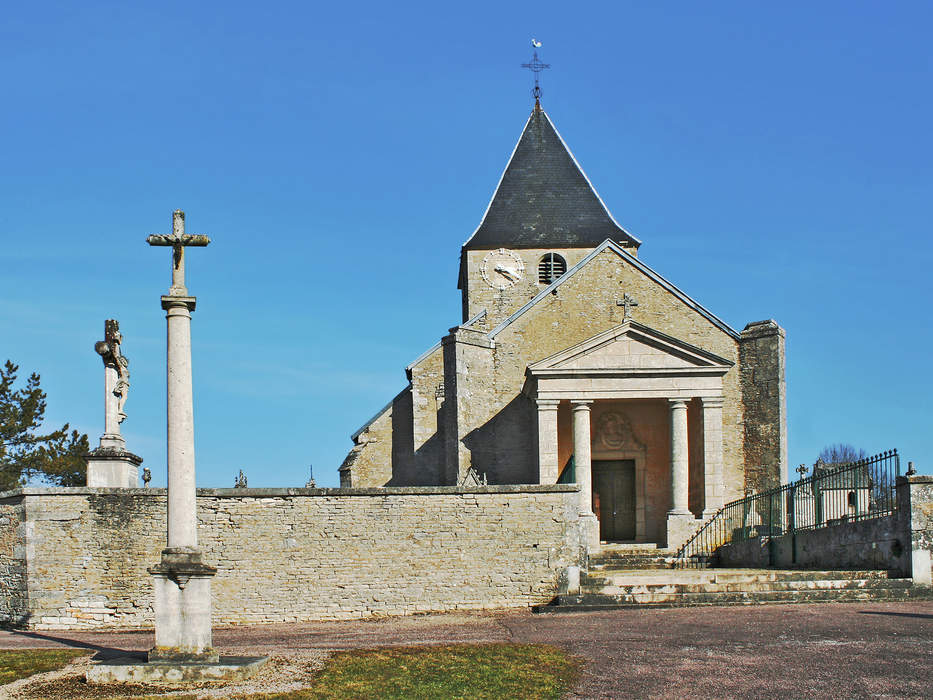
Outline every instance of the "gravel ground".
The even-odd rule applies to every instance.
[[[334,650],[380,646],[464,642],[535,642],[555,644],[586,660],[584,672],[571,698],[726,698],[929,698],[933,697],[933,600],[905,603],[778,605],[740,607],[628,610],[536,616],[526,611],[433,615],[376,620],[241,627],[214,630],[214,645],[224,654],[270,654],[276,664],[242,687],[215,690],[221,694],[258,688],[268,692],[294,688]],[[89,648],[98,659],[145,651],[153,644],[152,632],[69,632],[37,633],[1,631],[0,648],[16,648],[65,646]]]

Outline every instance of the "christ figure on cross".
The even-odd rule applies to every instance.
[[[185,233],[185,216],[183,211],[177,209],[173,214],[173,231],[171,235],[159,234],[154,234],[147,237],[147,242],[152,246],[171,246],[174,252],[173,257],[173,263],[172,284],[170,290],[170,296],[187,296],[188,294],[185,284],[184,267],[184,248],[188,246],[201,247],[207,246],[210,242],[209,236]]]

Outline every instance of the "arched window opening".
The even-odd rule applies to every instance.
[[[561,256],[555,253],[548,253],[540,260],[538,268],[539,284],[550,284],[566,273],[567,267],[565,259]]]

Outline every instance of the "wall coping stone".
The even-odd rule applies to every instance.
[[[899,476],[895,479],[897,484],[903,483],[916,484],[933,484],[933,475],[915,475],[911,476]]]
[[[462,486],[434,486],[337,488],[197,488],[198,497],[233,498],[368,496],[383,497],[387,496],[512,494],[541,493],[572,493],[580,491],[577,484],[518,484],[470,487]],[[70,487],[24,487],[0,492],[0,501],[7,501],[29,496],[75,496],[112,495],[166,497],[166,488]]]

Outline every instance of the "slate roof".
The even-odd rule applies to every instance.
[[[464,246],[464,250],[514,248],[593,247],[608,239],[637,246],[641,243],[620,226],[612,217],[544,111],[536,106],[532,112],[480,225]]]

